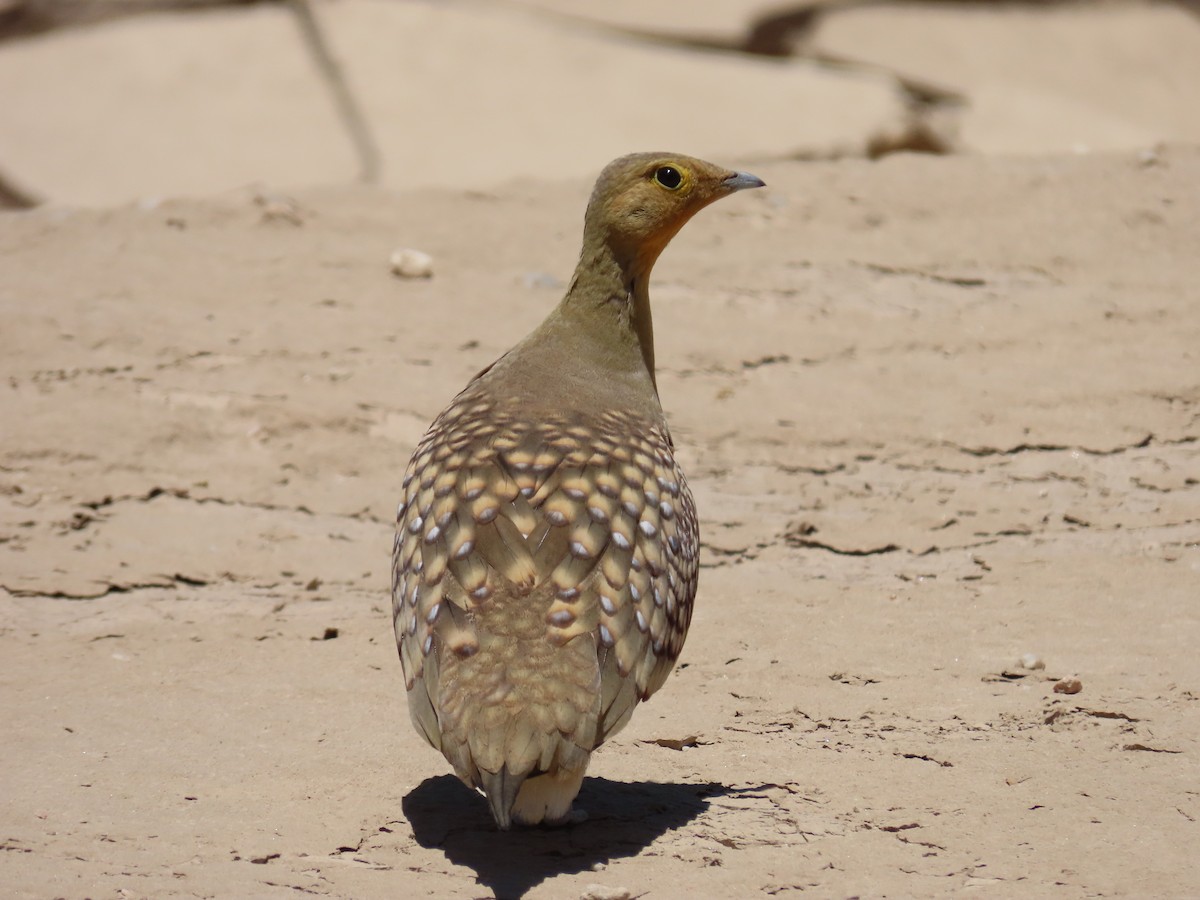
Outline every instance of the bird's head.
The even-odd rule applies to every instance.
[[[683,225],[698,211],[713,202],[736,191],[763,186],[763,180],[747,173],[729,170],[692,157],[667,153],[637,153],[614,160],[602,171],[590,199],[585,219],[585,247],[601,242],[611,251],[627,274],[634,278],[648,274],[658,256]]]

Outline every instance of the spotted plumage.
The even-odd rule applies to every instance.
[[[762,185],[760,180],[679,155],[641,154],[615,161],[604,171],[589,204],[581,261],[563,302],[532,335],[474,379],[432,425],[416,450],[405,474],[393,552],[393,617],[413,722],[426,739],[446,756],[461,779],[484,792],[498,825],[563,821],[579,788],[591,752],[625,725],[637,704],[659,690],[681,652],[690,622],[698,572],[698,528],[692,496],[678,467],[654,382],[648,277],[658,253],[694,211],[735,190]]]

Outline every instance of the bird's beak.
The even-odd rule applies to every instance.
[[[722,181],[722,186],[730,193],[746,189],[756,188],[765,186],[765,182],[756,176],[745,172],[733,172]]]

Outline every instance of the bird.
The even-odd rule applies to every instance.
[[[660,689],[680,655],[691,621],[699,569],[699,535],[694,499],[677,461],[656,383],[649,277],[662,250],[692,216],[716,200],[765,183],[755,176],[681,154],[650,152],[623,156],[603,168],[586,207],[580,259],[561,301],[535,330],[473,378],[431,425],[413,453],[403,478],[393,549],[392,582],[393,622],[412,722],[428,743],[443,754],[461,780],[484,795],[497,827],[566,824],[581,816],[572,808],[593,751],[626,725],[638,704]]]

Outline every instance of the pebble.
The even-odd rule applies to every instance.
[[[1026,653],[1020,657],[1018,664],[1020,668],[1031,670],[1041,670],[1045,668],[1045,662],[1039,655],[1032,653]]]
[[[551,289],[558,290],[564,287],[562,280],[552,274],[543,272],[527,272],[522,277],[523,286],[529,289]]]
[[[299,206],[293,199],[285,196],[273,194],[259,194],[254,197],[254,203],[261,208],[261,222],[266,223],[278,222],[294,226],[302,226],[305,222]]]
[[[412,279],[433,277],[433,260],[430,255],[419,250],[411,248],[401,248],[392,252],[389,261],[391,272],[398,277]]]
[[[1068,677],[1060,680],[1054,684],[1053,689],[1054,693],[1070,694],[1068,695],[1080,693],[1083,687],[1080,679],[1073,677]]]
[[[633,894],[628,888],[620,887],[609,887],[599,884],[588,884],[580,895],[579,900],[632,900]]]

